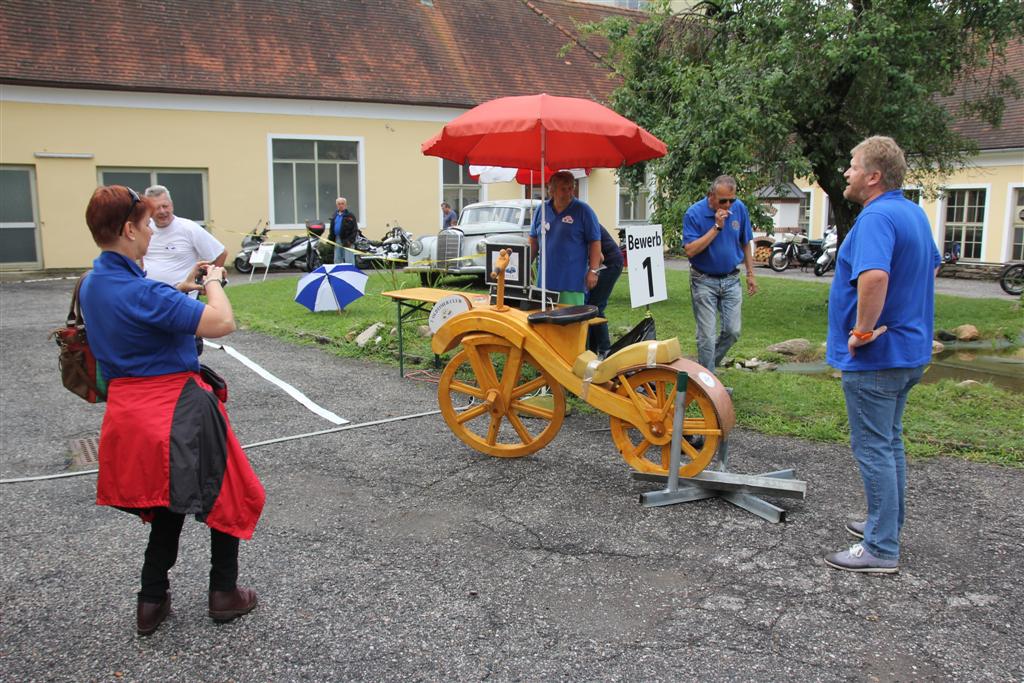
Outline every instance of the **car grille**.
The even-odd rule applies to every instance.
[[[437,245],[437,268],[444,269],[459,268],[463,263],[457,259],[461,253],[462,233],[454,230],[444,230],[439,235]]]

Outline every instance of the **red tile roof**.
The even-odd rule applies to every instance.
[[[576,35],[572,19],[591,21],[622,11],[560,0],[300,0],[289,3],[271,0],[96,0],[70,3],[59,0],[5,0],[0,6],[0,82],[63,87],[313,99],[469,107],[496,97],[546,92],[605,101],[617,83],[593,50],[603,46],[597,38],[587,38],[588,50],[577,44],[563,57],[558,51]]]
[[[1024,40],[1008,44],[1005,54],[1006,59],[1005,64],[997,63],[993,69],[986,69],[973,73],[962,79],[953,96],[941,100],[958,119],[953,127],[958,132],[975,141],[981,150],[993,150],[1019,148],[1024,148],[1024,100],[1010,97],[1005,98],[1005,109],[1000,127],[995,128],[976,119],[963,118],[958,116],[959,107],[965,99],[977,97],[984,92],[990,78],[998,78],[1000,73],[1009,74],[1017,78],[1020,85],[1024,88]]]

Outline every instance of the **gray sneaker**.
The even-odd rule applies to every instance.
[[[859,539],[863,539],[866,521],[850,521],[846,523],[845,528],[849,534]]]
[[[866,550],[862,544],[855,544],[847,550],[834,553],[825,556],[824,561],[829,567],[847,571],[865,573],[898,573],[898,561],[876,557]]]

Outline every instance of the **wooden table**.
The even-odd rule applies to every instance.
[[[399,359],[400,377],[404,377],[404,347],[403,324],[418,312],[427,313],[438,301],[453,295],[463,296],[472,308],[488,307],[490,303],[489,293],[471,293],[443,289],[423,287],[415,287],[404,289],[382,292],[382,295],[391,298],[397,302],[397,325],[399,348]],[[435,354],[435,368],[439,368],[439,357]]]

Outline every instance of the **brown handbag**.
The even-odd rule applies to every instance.
[[[85,324],[79,303],[79,291],[87,273],[81,276],[75,286],[65,326],[55,329],[51,333],[59,348],[59,366],[64,387],[78,396],[91,403],[106,402],[107,385],[88,344]]]

